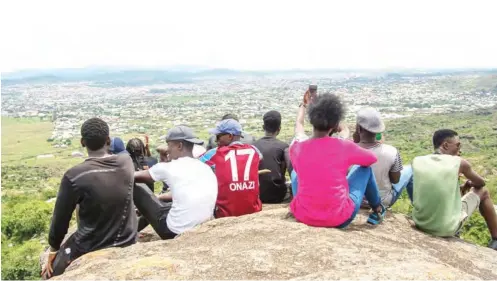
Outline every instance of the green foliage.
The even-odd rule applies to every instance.
[[[464,225],[461,237],[465,240],[483,246],[487,246],[491,238],[490,234],[485,221],[477,210]]]
[[[494,204],[497,204],[497,163],[497,129],[495,125],[497,120],[497,109],[483,109],[479,111],[468,113],[438,114],[393,120],[387,123],[386,142],[398,148],[401,154],[404,164],[409,164],[414,157],[427,154],[433,152],[432,135],[438,129],[447,128],[455,130],[459,133],[462,144],[463,157],[469,160],[475,170],[486,179],[486,187],[490,191]],[[486,247],[490,239],[490,235],[484,220],[477,211],[464,226],[461,236],[464,240]],[[410,215],[412,207],[405,191],[393,208],[394,211]]]
[[[48,228],[53,207],[49,204],[41,201],[30,200],[22,203],[10,204],[2,211],[2,224],[1,228],[2,232],[7,238],[19,243],[23,241],[31,239],[34,235],[39,235],[45,232]]]
[[[2,248],[1,252],[2,256],[2,266],[1,271],[3,280],[35,280],[40,279],[39,255],[43,250],[43,246],[38,240],[31,240],[18,245],[8,239],[2,235]]]

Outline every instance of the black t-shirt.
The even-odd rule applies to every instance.
[[[285,162],[285,149],[289,147],[289,145],[273,137],[263,137],[255,142],[253,145],[259,149],[263,156],[263,160],[260,162],[259,169],[269,169],[271,173],[259,175],[260,185],[260,198],[263,203],[280,203],[284,198],[287,192],[285,176],[284,171],[281,169]]]
[[[71,256],[72,260],[86,253],[113,246],[126,246],[134,243],[137,232],[137,220],[133,204],[134,167],[130,156],[126,154],[120,154],[99,158],[89,158],[82,163],[68,170],[63,177],[57,197],[49,234],[49,243],[52,248],[59,249],[69,226],[70,221],[77,204],[79,204],[79,223],[77,231],[71,237]]]

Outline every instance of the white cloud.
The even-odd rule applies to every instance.
[[[71,1],[17,1],[3,2],[2,15],[1,71],[8,71],[29,68],[79,67],[98,65],[164,66],[186,64],[247,69],[360,67],[365,68],[398,67],[497,67],[497,39],[495,35],[494,4],[490,1],[237,1],[81,1],[76,5]]]

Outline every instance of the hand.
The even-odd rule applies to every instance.
[[[467,180],[464,184],[460,186],[461,194],[463,195],[467,193],[471,188],[473,186],[471,181],[469,180]]]
[[[349,139],[350,135],[350,131],[346,123],[341,121],[337,129],[337,132],[339,136],[345,139]]]
[[[311,99],[311,94],[309,90],[307,90],[304,95],[303,99],[303,103],[304,105],[308,105],[310,103]]]
[[[145,135],[145,145],[148,146],[149,144],[149,136],[147,135]]]
[[[47,279],[51,277],[53,273],[53,270],[52,265],[55,259],[58,252],[56,251],[50,251],[48,257],[47,262],[41,273],[42,278],[43,277],[46,277]]]

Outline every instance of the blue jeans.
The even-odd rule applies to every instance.
[[[372,202],[372,207],[375,208],[381,204],[381,200],[378,187],[371,167],[364,167],[354,166],[350,171],[347,177],[349,188],[349,197],[353,200],[355,208],[354,211],[349,219],[341,225],[340,224],[339,228],[343,228],[349,225],[353,220],[357,214],[360,208],[362,201],[364,195],[368,201],[368,202]],[[296,196],[298,187],[298,179],[294,169],[291,174],[292,190],[294,197]]]
[[[297,195],[298,182],[297,175],[295,171],[296,170],[293,170],[290,176],[291,180],[291,185],[293,198],[294,197]]]
[[[364,167],[354,166],[350,171],[347,177],[347,179],[349,186],[349,196],[354,203],[355,207],[354,211],[349,219],[339,226],[339,228],[344,228],[350,224],[356,216],[359,210],[364,196],[370,202],[372,208],[374,209],[381,205],[381,199],[375,177],[371,167]]]
[[[393,184],[393,197],[391,202],[390,205],[391,206],[396,202],[402,193],[403,189],[406,188],[408,194],[411,201],[412,202],[413,179],[413,171],[411,166],[409,165],[410,166],[405,166],[403,170],[401,172],[401,176],[399,182],[395,184]]]

